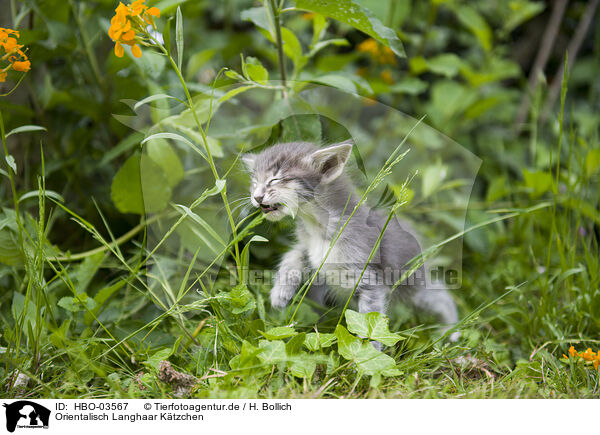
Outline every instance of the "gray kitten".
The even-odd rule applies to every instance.
[[[303,282],[303,271],[317,269],[325,258],[332,240],[349,217],[359,200],[349,179],[343,171],[352,149],[352,143],[343,143],[320,149],[309,143],[294,142],[274,145],[257,154],[245,154],[242,158],[251,174],[251,202],[254,207],[260,208],[268,220],[275,221],[291,215],[296,221],[296,243],[283,257],[270,295],[272,307],[283,308],[289,303]],[[411,228],[395,219],[390,221],[379,246],[361,278],[361,273],[387,219],[363,203],[354,214],[327,257],[316,280],[309,290],[309,296],[322,304],[334,300],[345,303],[360,278],[355,296],[358,300],[358,311],[363,313],[376,311],[385,314],[392,295],[403,297],[415,306],[437,315],[442,323],[452,326],[457,320],[457,309],[446,288],[427,289],[426,268],[419,269],[410,279],[393,289],[407,262],[420,253],[420,248]],[[456,340],[459,333],[453,333],[451,339]]]

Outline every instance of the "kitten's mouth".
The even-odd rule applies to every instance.
[[[282,204],[276,203],[278,204],[265,205],[267,204],[260,204],[260,209],[261,207],[262,212],[266,214],[271,212],[274,211],[278,210],[281,205]]]

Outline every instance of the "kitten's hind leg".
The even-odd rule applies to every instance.
[[[444,324],[443,333],[450,328],[458,321],[458,313],[455,303],[447,289],[443,288],[433,289],[421,288],[414,291],[411,295],[411,302],[414,307],[430,313],[436,316],[440,322]],[[454,342],[458,340],[460,336],[460,332],[456,331],[450,335],[449,340]]]

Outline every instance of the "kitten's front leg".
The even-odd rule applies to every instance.
[[[384,315],[386,314],[387,303],[389,290],[386,286],[382,286],[366,285],[361,283],[357,289],[358,293],[358,307],[360,313],[378,312]],[[378,350],[381,351],[383,347],[382,343],[375,341],[371,341],[372,345]]]
[[[288,305],[298,289],[302,280],[303,260],[304,256],[302,251],[299,247],[295,247],[284,255],[275,278],[275,283],[270,293],[271,302],[271,306],[275,308],[280,309]]]

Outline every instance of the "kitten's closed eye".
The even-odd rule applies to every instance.
[[[281,178],[273,178],[267,182],[267,186],[270,186],[278,183],[284,180]]]

